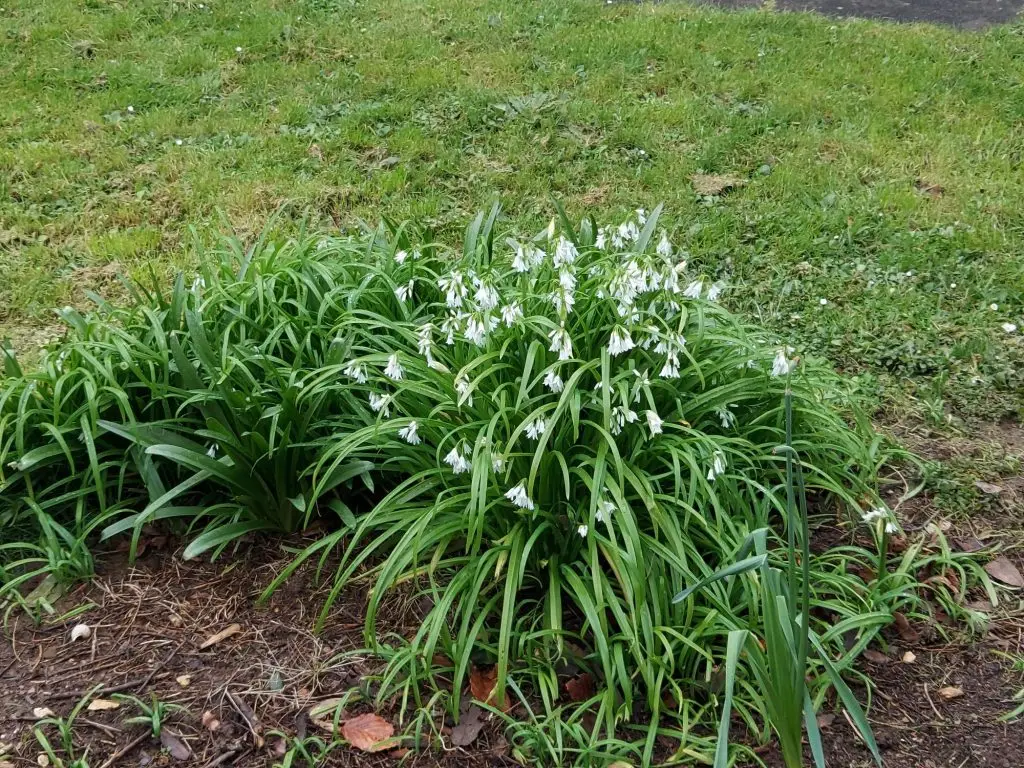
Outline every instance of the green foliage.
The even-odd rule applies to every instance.
[[[843,410],[850,394],[833,372],[729,314],[716,300],[728,287],[688,263],[660,222],[660,208],[607,228],[588,218],[575,227],[559,206],[557,219],[534,237],[502,238],[498,205],[473,219],[454,254],[420,230],[386,223],[357,237],[304,236],[203,254],[200,277],[190,284],[180,276],[168,290],[134,287],[128,307],[101,306],[93,315],[66,312],[69,336],[27,374],[11,368],[0,395],[0,449],[7,472],[0,511],[10,523],[2,535],[13,585],[46,572],[67,580],[89,574],[88,541],[130,533],[132,552],[147,524],[173,525],[190,535],[186,556],[217,553],[247,534],[301,530],[319,518],[331,529],[276,579],[268,594],[306,560],[338,554],[320,626],[343,589],[355,580],[372,580],[365,632],[370,648],[388,660],[378,695],[425,712],[424,687],[433,689],[428,710],[443,705],[457,717],[472,665],[496,664],[499,707],[508,694],[538,711],[532,729],[513,728],[517,751],[529,758],[590,762],[628,753],[650,762],[660,723],[709,723],[721,692],[715,670],[762,617],[792,631],[796,586],[768,585],[781,600],[775,621],[759,586],[741,573],[755,566],[776,582],[768,531],[794,525],[790,488],[794,454],[807,491],[821,508],[858,517],[878,502],[873,483],[889,452],[863,419]],[[867,586],[850,571],[850,561],[877,563],[880,555],[849,546],[817,556],[804,555],[802,619],[823,662],[844,669],[909,595],[910,561]],[[413,638],[380,638],[381,605],[395,589],[420,593],[431,606]],[[781,722],[770,695],[743,681],[732,705],[755,735]],[[599,684],[587,707],[563,700],[559,670],[568,664],[588,671]],[[686,750],[709,759],[713,743],[686,735]],[[59,554],[53,562],[24,556],[42,536],[38,552]],[[847,652],[840,638],[852,629],[858,644]],[[794,682],[807,653],[789,659]],[[818,685],[808,706],[819,706],[828,687]],[[442,674],[433,663],[439,653],[453,662]],[[671,599],[692,584],[686,601]]]

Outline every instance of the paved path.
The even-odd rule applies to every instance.
[[[830,16],[852,16],[885,19],[903,22],[920,21],[974,28],[1014,21],[1024,8],[1024,0],[776,0],[775,7],[784,10],[814,10]],[[733,8],[749,8],[764,5],[763,0],[703,0],[709,4]]]

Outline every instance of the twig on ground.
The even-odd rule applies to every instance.
[[[137,688],[137,692],[142,692],[151,681],[158,671],[159,671],[171,661],[183,645],[185,641],[181,641],[164,660],[156,665],[142,681]]]
[[[215,758],[206,763],[202,768],[214,768],[234,758],[241,752],[241,748],[236,747],[226,751]]]
[[[144,732],[120,749],[111,755],[99,768],[109,768],[118,760],[144,741],[150,736],[150,732]]]
[[[149,678],[135,679],[122,684],[108,687],[101,684],[100,687],[61,693],[56,693],[49,697],[52,700],[79,699],[91,692],[98,694],[107,694],[119,692],[132,689],[136,687],[141,683],[148,683],[152,676],[152,674]]]
[[[112,738],[116,738],[117,734],[122,733],[122,729],[111,726],[95,721],[83,718],[79,718],[81,722],[99,730],[102,731]]]

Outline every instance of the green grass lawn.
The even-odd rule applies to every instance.
[[[190,263],[190,227],[205,241],[228,229],[250,239],[284,205],[278,226],[294,229],[305,215],[318,223],[348,226],[382,216],[427,220],[454,242],[467,215],[500,196],[508,216],[524,226],[544,226],[557,196],[574,216],[589,210],[604,219],[664,201],[677,237],[709,274],[731,282],[725,302],[775,329],[804,353],[825,356],[857,378],[871,400],[940,420],[944,412],[995,419],[1024,409],[1024,332],[1007,333],[1003,323],[1024,323],[1024,25],[974,32],[765,12],[728,13],[674,4],[638,7],[580,0],[513,3],[496,0],[283,0],[137,1],[3,0],[0,24],[0,332],[20,338],[53,321],[50,307],[81,300],[81,290],[110,262],[135,275]],[[701,196],[690,179],[697,173],[735,175],[747,183],[721,195]]]

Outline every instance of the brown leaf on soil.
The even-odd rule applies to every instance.
[[[34,718],[39,719],[51,717],[56,716],[53,710],[47,707],[37,707],[32,710],[32,714]]]
[[[584,672],[568,680],[565,684],[565,689],[568,694],[571,701],[578,702],[584,701],[592,697],[595,692],[595,687],[593,677],[588,673]]]
[[[87,707],[89,712],[113,710],[120,708],[120,703],[114,700],[98,698],[91,701]]]
[[[1000,494],[1003,490],[1001,486],[983,481],[976,481],[974,486],[985,494],[994,495]]]
[[[163,727],[160,733],[160,740],[161,744],[175,760],[183,761],[188,760],[191,756],[191,750],[185,741],[175,733],[166,727]]]
[[[885,654],[879,651],[872,649],[866,649],[862,655],[870,662],[876,664],[886,664],[890,662],[890,658]]]
[[[938,692],[939,696],[946,700],[951,700],[963,696],[964,692],[961,688],[953,686],[949,686],[940,689]]]
[[[917,657],[912,651],[908,651],[903,654],[902,658],[902,662],[907,664],[911,664],[915,662]]]
[[[729,190],[746,185],[747,181],[745,178],[732,174],[718,175],[698,174],[694,174],[691,179],[695,191],[701,195],[719,195]]]
[[[199,647],[200,651],[213,646],[234,635],[238,634],[242,631],[242,627],[238,624],[232,624],[205,640]]]
[[[961,552],[968,553],[972,553],[980,551],[985,548],[985,544],[976,538],[970,537],[954,539],[953,543]]]
[[[460,716],[459,722],[451,731],[451,737],[453,745],[459,747],[469,746],[475,741],[484,725],[483,710],[475,704],[471,704]]]
[[[914,184],[915,188],[920,192],[934,198],[942,197],[945,191],[944,187],[938,184],[933,183],[919,177]]]
[[[1015,587],[1024,587],[1024,578],[1016,566],[1006,556],[1001,556],[984,566],[986,572],[993,578],[1007,585]]]
[[[908,642],[917,642],[920,638],[919,633],[913,629],[905,615],[899,612],[894,612],[893,616],[894,622],[898,632],[903,639]]]
[[[407,748],[399,748],[393,750],[389,753],[391,757],[397,760],[402,760],[409,755],[411,750]]]
[[[816,716],[819,729],[828,729],[833,723],[835,719],[835,713],[823,713]]]
[[[475,699],[492,706],[497,706],[497,666],[486,670],[473,666],[470,676],[470,692]],[[511,701],[506,691],[503,704],[503,710],[507,712],[511,706]]]
[[[342,726],[342,735],[353,747],[366,752],[376,752],[391,748],[395,746],[390,740],[394,733],[394,727],[387,721],[374,713],[367,713],[345,721]]]

